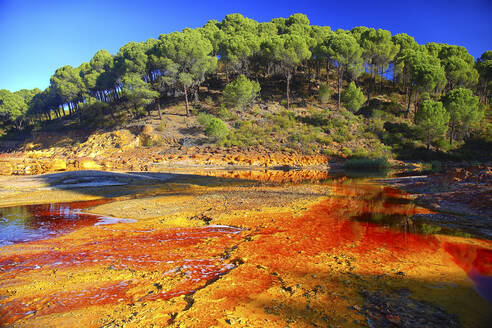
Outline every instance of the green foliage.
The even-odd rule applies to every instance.
[[[287,108],[290,108],[290,82],[293,72],[301,62],[311,57],[311,52],[305,38],[298,34],[282,34],[280,35],[275,35],[263,41],[261,48],[264,55],[273,65],[273,67],[277,73],[285,77],[287,84],[286,92],[287,98]]]
[[[163,119],[161,119],[159,123],[159,126],[155,129],[160,132],[161,132],[165,131],[166,125],[166,121]]]
[[[0,92],[0,118],[14,123],[17,119],[21,118],[23,114],[27,111],[27,105],[23,97],[17,93],[13,93],[3,88]]]
[[[464,47],[452,45],[443,44],[440,48],[438,56],[441,61],[441,65],[445,68],[446,76],[450,88],[458,88],[463,87],[467,88],[472,87],[478,83],[478,73],[475,67],[475,60]]]
[[[233,114],[229,111],[225,105],[221,105],[220,108],[220,110],[218,114],[219,117],[224,120],[231,120],[235,118],[235,114]]]
[[[271,117],[271,119],[274,125],[281,129],[285,129],[294,128],[296,124],[295,117],[295,113],[291,111],[284,110],[278,114]]]
[[[425,100],[416,113],[415,119],[420,137],[426,142],[428,150],[431,143],[442,138],[447,131],[450,118],[449,114],[443,106],[441,102],[437,102],[429,100]]]
[[[420,227],[420,231],[425,234],[435,234],[441,231],[442,229],[441,227],[434,225],[423,223]]]
[[[208,125],[205,130],[207,136],[214,138],[217,141],[221,141],[228,135],[229,131],[226,124],[220,119],[214,117],[209,121]]]
[[[319,89],[318,94],[319,101],[323,104],[325,104],[329,102],[331,95],[331,90],[328,84],[322,84]]]
[[[476,65],[479,75],[479,83],[480,81],[479,90],[482,99],[490,98],[490,92],[487,90],[491,90],[492,84],[492,51],[487,51],[482,54],[480,58],[477,59]]]
[[[222,143],[229,133],[229,130],[227,126],[221,119],[209,114],[203,113],[198,114],[198,121],[204,130],[206,134],[210,139],[212,141]]]
[[[421,91],[430,91],[436,88],[443,88],[446,82],[446,77],[444,69],[442,68],[438,59],[419,50],[407,49],[401,53],[400,61],[405,67],[409,81],[412,87],[416,88]]]
[[[130,42],[125,45],[121,47],[117,55],[115,56],[114,61],[115,68],[119,75],[122,76],[126,74],[136,74],[140,76],[144,75],[146,70],[148,58],[146,51],[145,43]]]
[[[259,83],[254,81],[249,80],[246,76],[240,75],[236,80],[226,85],[223,94],[227,106],[242,109],[251,104],[258,95],[261,89]]]
[[[155,61],[160,70],[163,74],[160,78],[163,84],[177,91],[184,91],[187,113],[189,116],[188,97],[189,88],[198,88],[205,79],[207,75],[214,71],[217,65],[217,58],[211,55],[213,47],[209,40],[200,33],[200,31],[187,28],[180,32],[175,32],[165,35],[161,35],[153,50],[156,54]],[[174,92],[177,96],[179,92]]]
[[[145,83],[136,73],[130,73],[125,75],[122,79],[122,93],[123,97],[127,100],[128,104],[137,111],[138,109],[150,104],[159,96],[158,92],[152,90],[149,84]]]
[[[337,32],[329,34],[326,40],[318,46],[317,53],[327,58],[336,67],[338,92],[338,100],[337,104],[339,110],[341,99],[341,87],[344,73],[347,72],[352,78],[356,78],[363,72],[362,50],[359,44],[352,34],[346,31],[338,30]]]
[[[259,23],[251,19],[243,17],[241,14],[230,14],[225,17],[219,25],[220,29],[220,34],[215,34],[218,47],[217,52],[220,57],[222,62],[227,66],[227,74],[229,71],[236,72],[247,73],[249,63],[248,59],[259,50],[261,41],[256,32]]]
[[[457,138],[462,138],[469,135],[471,128],[483,118],[484,114],[483,108],[479,104],[478,97],[474,96],[472,91],[469,89],[459,88],[451,91],[445,96],[443,98],[443,102],[445,107],[449,113],[450,117],[449,126],[450,124],[450,143],[452,144],[453,140]]]
[[[343,91],[341,96],[342,100],[344,103],[346,108],[354,112],[358,111],[362,105],[366,100],[366,98],[363,93],[361,89],[356,86],[354,82],[351,82],[347,88]]]
[[[200,114],[199,112],[197,119],[200,125],[205,129],[209,124],[212,118],[215,116],[202,112]]]
[[[389,161],[385,158],[352,158],[344,161],[344,168],[351,170],[359,169],[366,170],[384,170],[389,168]]]
[[[376,30],[372,28],[366,28],[356,32],[360,37],[359,43],[363,50],[362,56],[370,66],[372,71],[376,71],[376,67],[381,72],[386,70],[389,64],[395,57],[399,50],[400,46],[392,42],[391,32],[389,31],[380,29]]]
[[[403,33],[392,36],[390,32],[366,27],[354,27],[350,32],[342,30],[333,31],[327,26],[313,26],[305,15],[297,14],[260,23],[239,14],[230,14],[221,21],[211,20],[202,27],[161,35],[158,40],[152,39],[142,42],[128,42],[114,56],[105,50],[98,51],[90,60],[78,67],[64,66],[56,70],[47,89],[20,90],[16,92],[0,91],[0,127],[3,134],[14,128],[21,130],[26,123],[39,130],[51,120],[60,119],[60,124],[87,128],[114,127],[133,118],[124,111],[130,111],[134,117],[146,115],[155,105],[168,102],[170,97],[183,97],[187,114],[197,114],[205,109],[218,117],[200,113],[198,118],[210,140],[220,145],[243,146],[261,145],[271,149],[309,153],[341,153],[352,156],[387,157],[391,151],[401,158],[414,159],[420,157],[429,159],[471,158],[489,147],[492,128],[489,115],[482,120],[490,97],[492,70],[492,51],[485,52],[476,62],[464,47],[435,43],[420,45],[410,36]],[[266,102],[279,103],[297,111],[278,111],[277,106],[255,106],[249,111],[230,111],[228,107],[243,109],[257,99],[261,85]],[[331,97],[330,88],[336,81],[339,111],[319,110],[310,104],[318,96],[321,103],[327,103]],[[376,87],[375,80],[379,80],[379,95],[362,105]],[[301,101],[291,107],[290,88]],[[386,73],[391,63],[393,72],[393,84],[388,82]],[[206,91],[205,107],[200,107],[198,98]],[[449,142],[445,139],[447,114],[449,118]],[[280,99],[279,88],[285,85],[286,97]],[[442,101],[446,110],[436,102],[443,93]],[[324,82],[317,93],[313,87]],[[193,106],[188,105],[190,96],[194,98]],[[465,142],[452,145],[455,140]],[[163,120],[159,129],[165,129]],[[343,101],[347,110],[339,105]],[[413,104],[415,117],[410,110]],[[406,107],[407,116],[402,117]]]
[[[69,65],[68,65],[61,68],[57,69],[55,73],[51,78],[50,82],[52,88],[61,99],[64,103],[77,103],[81,101],[86,89],[82,79],[80,75],[80,70]]]

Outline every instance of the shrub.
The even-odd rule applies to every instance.
[[[229,110],[228,110],[226,106],[222,104],[219,111],[218,116],[219,117],[224,120],[229,120],[233,118],[233,116]]]
[[[203,113],[203,112],[198,115],[198,121],[204,130],[206,135],[213,141],[217,142],[221,141],[229,134],[229,130],[226,125],[221,119],[209,114]]]
[[[346,108],[354,112],[358,111],[362,105],[366,100],[366,98],[363,94],[360,88],[357,87],[354,82],[351,82],[347,88],[343,91],[341,96]]]
[[[217,118],[212,118],[209,123],[209,124],[205,130],[206,134],[210,137],[215,138],[216,142],[222,140],[228,135],[229,131],[226,125],[221,119]]]
[[[198,120],[200,124],[204,130],[206,135],[214,142],[222,142],[229,133],[229,130],[226,125],[221,119],[209,114],[203,113],[198,114]]]
[[[140,138],[140,144],[142,147],[146,147],[148,148],[153,146],[153,140],[151,136],[147,135],[141,135]]]
[[[279,113],[272,116],[272,120],[274,125],[279,127],[282,129],[294,128],[296,125],[295,117],[295,113],[291,111],[283,110],[283,111]]]
[[[156,130],[162,132],[165,130],[166,124],[165,120],[163,119],[161,119],[161,120],[158,127],[157,126]]]
[[[336,150],[328,149],[330,148],[326,148],[322,150],[322,154],[325,155],[330,156],[334,156],[338,155],[338,152]]]
[[[387,169],[389,168],[389,164],[386,158],[365,158],[361,157],[363,158],[352,158],[346,161],[345,160],[344,167],[346,169],[354,169],[375,170],[382,170]]]
[[[214,103],[214,101],[211,96],[207,96],[204,100],[204,103],[209,106],[212,106]]]
[[[214,116],[206,113],[204,113],[203,112],[198,115],[197,119],[200,125],[205,129],[207,128],[212,118],[214,118]]]
[[[425,234],[434,234],[439,232],[443,229],[441,227],[424,223],[420,226],[420,228],[421,232]]]
[[[259,83],[248,79],[244,75],[240,75],[236,80],[226,85],[226,86],[223,92],[225,103],[226,101],[227,106],[242,109],[251,104],[253,100],[257,97],[261,89]]]
[[[331,95],[331,91],[328,84],[322,84],[319,89],[318,94],[319,101],[323,104],[329,103],[328,102],[329,100]]]

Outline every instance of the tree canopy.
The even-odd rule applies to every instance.
[[[450,132],[449,136],[451,144],[457,137],[461,138],[467,135],[471,126],[482,118],[484,113],[478,105],[479,105],[478,97],[473,95],[473,93],[470,89],[460,88],[451,90],[443,99],[444,104],[450,116]]]
[[[261,88],[258,82],[252,81],[247,78],[243,75],[240,75],[236,80],[226,85],[223,92],[225,101],[228,106],[233,107],[238,107],[242,109],[251,103],[258,95]]]
[[[332,94],[336,93],[336,107],[357,111],[371,95],[381,95],[406,105],[406,118],[422,126],[435,119],[437,123],[447,121],[436,101],[441,100],[450,118],[447,133],[451,142],[466,138],[477,122],[483,118],[483,109],[478,103],[487,104],[491,96],[492,70],[492,51],[486,51],[476,61],[463,46],[436,43],[418,44],[412,36],[402,33],[392,35],[390,31],[359,26],[349,30],[333,30],[328,26],[312,25],[306,15],[297,13],[285,18],[275,18],[267,22],[259,22],[237,13],[225,16],[221,21],[210,20],[202,27],[163,34],[156,39],[130,42],[122,46],[115,55],[103,50],[97,51],[92,58],[76,67],[68,65],[56,69],[50,79],[50,86],[44,90],[0,91],[0,124],[3,130],[11,127],[20,129],[27,123],[31,127],[39,121],[67,118],[78,120],[82,126],[84,112],[103,110],[114,118],[116,114],[139,115],[156,107],[161,118],[161,101],[176,101],[183,98],[186,115],[190,115],[190,107],[199,108],[200,95],[213,89],[215,99],[224,99],[227,106],[242,109],[258,96],[259,91],[290,108],[292,103],[304,105],[318,95],[324,105],[330,103]],[[426,138],[428,146],[434,139],[434,135]],[[191,96],[195,101],[190,105]]]
[[[283,34],[281,35],[273,36],[263,42],[262,49],[266,57],[270,60],[275,72],[285,77],[286,81],[286,88],[287,108],[290,108],[290,83],[293,74],[298,65],[305,60],[307,60],[311,55],[308,45],[303,37],[297,34]]]
[[[448,129],[448,125],[450,117],[449,113],[446,110],[441,102],[426,100],[419,108],[416,114],[415,120],[420,133],[427,145],[427,149],[429,149],[431,142],[441,139]]]
[[[349,33],[343,30],[339,30],[334,33],[331,33],[327,38],[320,46],[320,52],[332,61],[337,73],[338,109],[340,108],[341,98],[341,91],[344,73],[346,72],[351,75],[352,79],[358,77],[362,71],[362,50],[354,37]]]

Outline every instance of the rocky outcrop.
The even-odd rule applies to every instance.
[[[174,140],[169,140],[156,133],[150,125],[144,125],[135,130],[135,134],[126,129],[108,132],[100,131],[91,135],[82,143],[75,142],[71,139],[50,138],[44,134],[41,141],[31,140],[25,145],[23,151],[0,154],[0,175],[26,175],[71,170],[100,169],[105,170],[157,171],[170,167],[204,167],[233,168],[243,167],[248,168],[271,168],[326,167],[330,158],[320,154],[308,155],[296,153],[273,152],[261,147],[240,148],[194,147],[184,147]],[[49,147],[42,147],[43,144],[49,144]]]

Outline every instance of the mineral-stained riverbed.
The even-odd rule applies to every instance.
[[[177,175],[174,179],[145,186],[102,186],[98,189],[82,188],[72,190],[71,201],[79,193],[80,202],[56,202],[66,200],[66,191],[48,190],[42,199],[52,204],[27,205],[39,191],[17,191],[9,196],[11,203],[17,201],[17,206],[0,207],[0,325],[16,327],[208,327],[212,326],[279,327],[330,326],[411,327],[486,327],[492,312],[492,242],[468,236],[457,231],[446,231],[411,219],[412,215],[432,213],[416,206],[399,191],[364,180],[332,179],[324,172],[213,172],[218,178]],[[240,183],[223,178],[249,179],[257,182]]]

